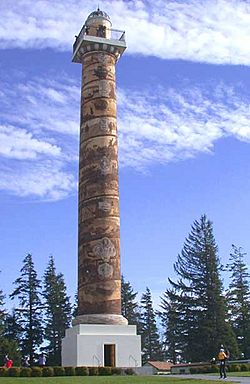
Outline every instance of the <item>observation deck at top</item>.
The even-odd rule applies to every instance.
[[[78,63],[82,62],[81,58],[84,53],[95,50],[108,51],[115,54],[118,59],[122,54],[126,48],[125,31],[114,29],[108,28],[104,25],[100,25],[97,27],[94,25],[87,25],[87,22],[82,28],[73,45],[73,54],[72,61]]]

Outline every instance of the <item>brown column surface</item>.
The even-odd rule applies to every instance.
[[[118,174],[118,158],[116,113],[115,68],[116,58],[112,53],[94,51],[83,54],[83,61],[81,107],[80,150],[79,189],[79,229],[78,252],[78,316],[84,315],[101,314],[121,315],[121,306],[120,249],[120,230],[119,207]]]

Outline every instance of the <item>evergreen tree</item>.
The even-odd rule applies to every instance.
[[[71,313],[71,308],[70,299],[66,292],[66,287],[62,273],[56,273],[55,263],[53,257],[51,256],[46,270],[44,276],[44,296],[46,309],[45,328],[45,338],[48,342],[47,346],[42,349],[48,353],[48,363],[52,365],[57,365],[61,364],[61,343],[62,339],[65,335],[65,330],[69,328],[72,316]]]
[[[161,309],[158,313],[160,317],[163,330],[163,342],[164,356],[164,360],[171,360],[175,365],[178,361],[179,356],[179,352],[182,348],[182,337],[180,338],[181,333],[179,332],[178,328],[180,325],[181,317],[179,312],[178,305],[179,296],[171,289],[167,289],[162,297],[160,307]]]
[[[2,290],[0,290],[0,366],[3,366],[5,362],[4,359],[5,355],[8,354],[16,365],[19,365],[21,360],[21,355],[19,350],[18,345],[15,340],[15,338],[9,340],[7,336],[6,338],[6,322],[8,317],[8,313],[6,311],[4,307],[5,302],[4,304],[5,295],[4,295]]]
[[[179,279],[176,283],[169,279],[169,281],[173,290],[177,292],[176,298],[178,302],[178,311],[180,315],[178,325],[179,339],[182,339],[182,359],[186,361],[206,361],[217,355],[220,344],[225,345],[230,351],[233,357],[238,356],[238,349],[235,336],[230,326],[226,321],[226,309],[225,302],[222,292],[223,287],[220,276],[220,263],[218,255],[218,249],[214,237],[212,223],[203,215],[199,221],[195,221],[192,227],[191,232],[185,242],[181,253],[178,257],[174,267]]]
[[[250,358],[250,294],[249,279],[250,275],[246,265],[244,262],[244,257],[246,256],[241,247],[232,246],[232,251],[230,254],[229,263],[225,269],[231,272],[229,288],[226,297],[228,305],[230,322],[233,330],[237,338],[240,351],[243,354],[244,358]]]
[[[156,315],[153,306],[152,300],[151,293],[148,287],[146,287],[146,292],[142,295],[141,302],[141,321],[142,329],[141,333],[142,341],[142,351],[143,355],[142,356],[143,362],[150,360],[162,360],[162,351],[159,339],[159,334],[157,329],[156,320]]]
[[[16,287],[12,294],[10,295],[11,299],[18,298],[20,308],[15,309],[20,318],[19,323],[22,327],[20,346],[21,346],[22,354],[29,356],[30,364],[33,366],[37,347],[39,347],[43,340],[42,313],[42,305],[40,295],[41,283],[37,276],[31,254],[28,254],[23,261],[23,266],[20,271],[21,276],[15,280],[14,284]]]
[[[14,309],[13,308],[12,313],[8,313],[5,318],[4,337],[8,340],[14,340],[19,344],[21,343],[22,335],[22,331],[23,331],[20,320],[20,313]]]
[[[74,301],[72,309],[72,317],[75,318],[76,318],[78,311],[78,293],[77,291],[74,297]]]
[[[5,295],[4,295],[2,290],[0,288],[0,336],[2,335],[4,328],[5,311],[4,306],[4,301]]]
[[[122,315],[127,319],[129,324],[134,325],[139,325],[139,311],[138,304],[136,301],[137,292],[134,292],[130,282],[125,282],[124,277],[123,275],[121,278],[121,297]]]

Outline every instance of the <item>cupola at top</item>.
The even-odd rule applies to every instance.
[[[96,21],[106,20],[107,21],[111,23],[111,21],[109,15],[105,12],[100,10],[98,6],[98,9],[89,14],[88,18],[87,19],[85,24],[87,25],[91,24]]]
[[[106,12],[102,11],[98,8],[97,10],[91,13],[90,14],[87,19],[85,23],[86,32],[90,34],[89,35],[107,38],[110,38],[111,34],[111,32],[110,34],[112,24],[109,16]]]

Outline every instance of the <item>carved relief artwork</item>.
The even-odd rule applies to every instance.
[[[98,273],[100,277],[104,279],[111,278],[113,274],[113,269],[112,265],[111,265],[108,263],[103,263],[98,266]]]
[[[97,95],[98,95],[99,91],[99,90],[98,86],[94,86],[92,87],[86,88],[83,93],[83,96],[85,99],[86,100],[90,99]]]
[[[102,99],[99,99],[95,101],[94,104],[94,105],[97,110],[102,110],[103,112],[106,108],[107,110],[108,104],[108,102],[107,101]]]
[[[103,158],[101,160],[100,165],[101,173],[105,175],[109,174],[111,171],[111,164],[110,160],[107,156],[103,156]]]
[[[105,133],[108,132],[109,129],[108,124],[108,123],[107,119],[103,118],[101,118],[99,122],[99,126],[101,131]]]
[[[102,238],[104,239],[99,240],[95,246],[93,248],[93,253],[96,257],[101,258],[104,262],[108,262],[109,261],[111,257],[115,257],[116,255],[116,250],[114,245],[110,239],[106,237]]]
[[[100,162],[100,166],[101,174],[106,175],[113,174],[111,173],[116,172],[117,168],[117,162],[113,160],[113,161],[107,156],[103,156]]]
[[[112,206],[110,202],[108,201],[100,201],[99,203],[98,201],[98,206],[99,210],[101,210],[105,212],[109,212],[111,210]]]
[[[114,129],[116,128],[116,124],[115,123],[111,121],[109,124],[109,128],[110,132]]]
[[[92,99],[88,102],[84,104],[83,109],[83,115],[82,122],[86,122],[91,119],[93,119],[99,117],[99,116],[103,118],[104,115],[114,118],[116,114],[116,103],[114,99],[106,98],[97,98],[97,97]]]
[[[92,82],[91,85],[83,89],[83,103],[88,100],[93,98],[100,97],[104,97],[115,98],[115,89],[113,83],[113,82],[106,80],[101,80],[96,84]]]
[[[99,123],[100,132],[101,131],[104,133],[112,133],[112,131],[116,129],[116,125],[115,122],[109,120],[105,118],[100,118]]]
[[[82,115],[81,124],[81,129],[83,130],[84,134],[84,139],[83,141],[83,136],[82,134],[81,143],[81,150],[83,143],[86,147],[89,138],[96,137],[102,135],[106,136],[107,135],[112,135],[112,136],[116,135],[116,122],[114,118],[115,117],[97,117],[83,121],[83,117]],[[83,151],[84,158],[85,157],[86,157],[84,153]]]
[[[99,66],[94,70],[94,74],[100,79],[106,79],[108,75],[109,71],[108,70],[105,66]]]

